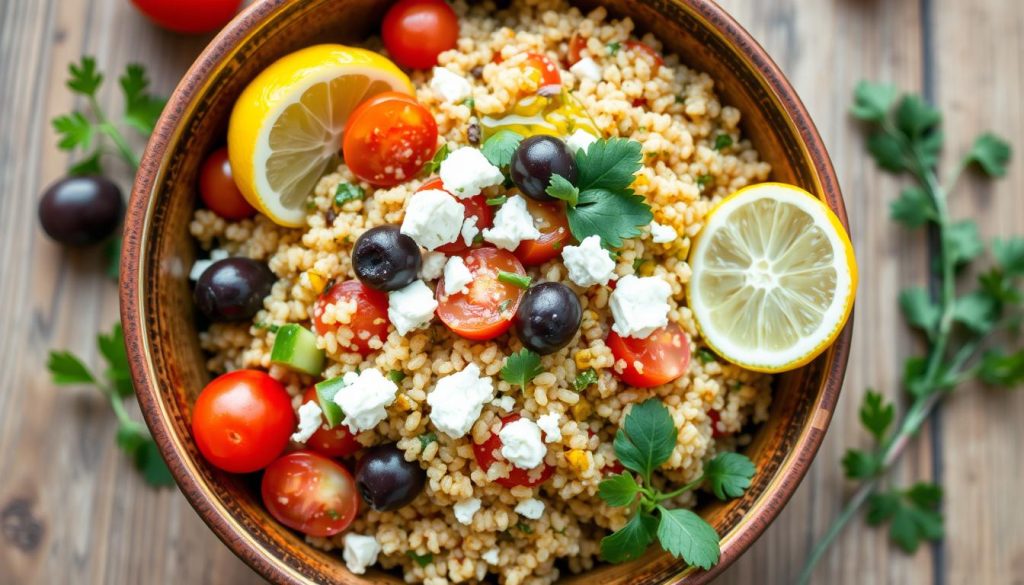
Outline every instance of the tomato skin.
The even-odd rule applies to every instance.
[[[640,339],[621,336],[614,331],[610,332],[606,342],[617,361],[621,359],[627,363],[622,373],[612,370],[618,378],[627,384],[640,388],[649,388],[667,383],[678,378],[687,372],[690,360],[690,346],[686,336],[676,323],[671,324],[654,332],[648,338]],[[642,372],[637,370],[633,364],[638,361],[642,364]]]
[[[569,227],[564,207],[561,202],[545,203],[526,198],[528,210],[535,220],[539,220],[537,227],[542,236],[534,240],[526,240],[520,243],[514,253],[524,266],[534,266],[542,264],[559,256],[564,246],[571,244],[573,240]]]
[[[351,114],[344,133],[342,146],[346,164],[357,177],[378,187],[390,187],[411,179],[435,154],[438,135],[437,125],[431,113],[411,96],[398,92],[389,91],[378,94],[365,101]]]
[[[320,427],[305,443],[306,447],[320,454],[333,458],[343,458],[351,456],[361,449],[362,445],[358,442],[353,434],[343,424],[330,429]],[[303,404],[313,402],[319,404],[315,387],[310,387],[303,393]]]
[[[327,537],[343,532],[354,521],[359,509],[359,498],[353,477],[344,466],[324,456],[308,451],[298,451],[283,456],[266,467],[261,484],[261,493],[264,504],[273,517],[286,526],[310,536]]]
[[[730,433],[719,430],[718,426],[721,419],[721,413],[716,409],[710,409],[707,413],[710,422],[712,433],[712,438],[720,438],[724,436],[728,436]]]
[[[486,195],[481,194],[468,198],[462,199],[456,198],[465,208],[464,218],[477,217],[476,226],[479,230],[492,227],[494,210],[491,206],[486,203],[487,199]],[[466,245],[461,236],[456,241],[440,246],[435,250],[446,255],[454,255],[469,249],[472,245]],[[440,178],[435,178],[423,184],[417,191],[436,190],[446,191]]]
[[[291,404],[291,398],[282,384],[260,370],[238,370],[218,376],[204,388],[195,402],[192,417],[192,430],[197,446],[208,462],[225,471],[236,473],[249,473],[264,468],[282,453],[287,446],[297,423]]]
[[[543,88],[551,86],[561,86],[561,75],[558,68],[553,61],[543,54],[532,52],[528,52],[521,66],[528,69],[533,69],[539,73],[539,80],[538,91]]]
[[[338,303],[340,301],[351,301],[356,303],[358,309],[347,326],[354,330],[356,334],[350,341],[351,345],[342,346],[346,349],[360,353],[364,357],[375,351],[369,344],[370,339],[377,336],[382,341],[386,340],[390,322],[388,318],[388,298],[386,294],[368,287],[358,280],[350,280],[336,283],[322,293],[314,305],[314,325],[317,332],[322,334],[340,327],[337,323],[325,324],[322,320],[325,305]]]
[[[443,0],[400,0],[387,11],[382,24],[382,40],[391,58],[401,66],[414,69],[425,69],[435,66],[440,53],[455,48],[459,34],[459,24],[456,12]]]
[[[221,147],[208,155],[201,167],[199,178],[199,194],[206,207],[221,217],[230,220],[239,220],[249,218],[256,214],[256,209],[246,201],[234,180],[226,147]]]
[[[587,39],[578,33],[574,33],[570,39],[567,51],[567,63],[570,67],[582,59],[582,50],[586,48],[587,44]]]
[[[230,21],[238,10],[243,0],[132,0],[133,4],[146,16],[156,24],[170,31],[187,34],[199,34],[218,30]]]
[[[495,482],[504,487],[509,488],[520,486],[533,487],[542,483],[551,477],[555,468],[545,462],[539,473],[534,470],[525,470],[509,464],[510,471],[508,476],[496,479]],[[500,454],[502,444],[498,433],[492,433],[484,443],[480,444],[473,443],[474,456],[479,467],[485,472],[489,469],[494,462],[502,458]],[[520,414],[514,413],[501,418],[502,427],[521,418]]]
[[[655,74],[664,64],[664,59],[660,53],[648,45],[638,41],[630,40],[623,43],[626,48],[635,52],[644,54],[651,58],[654,64],[653,71]]]
[[[501,282],[498,278],[498,272],[502,271],[525,275],[525,270],[520,262],[510,252],[492,247],[472,249],[461,255],[474,277],[466,294],[459,292],[448,296],[444,291],[444,278],[439,279],[436,290],[438,305],[436,313],[443,323],[458,335],[471,340],[487,340],[499,336],[511,327],[516,311],[525,291],[517,286]]]

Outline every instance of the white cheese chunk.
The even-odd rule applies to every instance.
[[[485,188],[501,184],[505,179],[499,168],[490,163],[480,150],[470,147],[461,147],[448,155],[442,162],[439,169],[439,175],[445,190],[460,198],[467,198],[477,195]]]
[[[600,236],[592,235],[584,239],[579,246],[565,246],[562,252],[563,261],[568,272],[569,279],[578,286],[587,287],[598,284],[605,285],[613,277],[616,264],[607,251],[602,248]]]
[[[298,443],[305,443],[317,430],[322,424],[322,411],[319,406],[314,400],[303,404],[299,407],[298,412],[299,420],[296,432],[291,435],[291,440]]]
[[[655,221],[652,221],[649,226],[652,242],[661,244],[673,242],[678,236],[676,230],[670,226],[660,224]]]
[[[499,437],[502,444],[501,455],[513,465],[522,469],[533,469],[542,463],[547,451],[543,441],[540,428],[533,422],[523,417],[503,426],[499,433]]]
[[[514,397],[506,395],[499,398],[495,399],[490,403],[494,406],[505,412],[511,412],[514,408],[516,403]]]
[[[592,58],[586,57],[574,64],[570,68],[570,72],[574,74],[577,78],[587,79],[596,83],[600,82],[603,77],[603,69]]]
[[[343,558],[349,571],[354,574],[364,574],[367,568],[377,562],[378,555],[381,551],[381,546],[374,536],[368,536],[349,533],[344,536],[344,543]]]
[[[482,554],[481,559],[491,565],[497,565],[499,562],[500,549],[496,547],[490,549]]]
[[[669,284],[660,277],[651,277],[639,278],[633,275],[627,275],[619,280],[609,300],[614,322],[611,328],[617,333],[625,337],[646,338],[657,329],[668,325],[668,314],[671,308],[668,302],[672,292]]]
[[[447,257],[443,253],[434,251],[427,251],[422,254],[422,262],[418,277],[426,281],[431,281],[436,280],[442,276],[445,265],[447,261]]]
[[[444,272],[444,291],[446,295],[452,295],[461,291],[473,281],[473,275],[466,265],[462,257],[456,256],[452,256],[445,265]]]
[[[570,151],[574,153],[581,150],[586,151],[593,142],[597,141],[597,137],[590,133],[581,129],[577,129],[567,138],[566,143]]]
[[[436,428],[452,438],[460,438],[466,435],[479,417],[484,404],[493,399],[494,389],[491,377],[481,377],[479,367],[475,364],[469,364],[463,370],[440,379],[427,396],[427,403],[431,407],[430,418]]]
[[[514,509],[516,513],[528,519],[535,520],[539,519],[542,515],[546,505],[541,501],[534,498],[520,501]]]
[[[475,214],[465,219],[461,231],[461,236],[466,246],[472,246],[474,240],[480,231],[477,226],[478,218]]]
[[[559,443],[562,439],[562,435],[560,427],[561,414],[554,412],[550,412],[538,418],[537,422],[537,426],[543,431],[545,442],[550,443]]]
[[[209,259],[201,259],[195,261],[190,271],[189,276],[190,280],[197,282],[204,272],[213,264],[218,261],[229,257],[229,253],[225,250],[217,248],[211,251]]]
[[[465,210],[462,204],[445,191],[436,189],[415,192],[407,202],[404,218],[400,229],[401,233],[409,236],[421,246],[429,250],[433,250],[438,247],[456,241],[460,235],[463,226]]]
[[[454,103],[459,102],[470,96],[472,89],[471,85],[467,79],[443,67],[434,67],[430,87],[434,92],[442,96],[446,101]]]
[[[474,516],[481,507],[481,500],[477,498],[469,498],[453,504],[453,511],[456,518],[461,524],[470,525]]]
[[[520,196],[516,195],[508,199],[499,209],[495,215],[493,227],[482,230],[484,239],[498,247],[510,251],[515,250],[523,240],[536,240],[541,234],[534,224],[534,220],[528,211],[526,201]]]
[[[416,280],[403,288],[388,293],[389,302],[388,313],[389,319],[400,335],[404,335],[408,332],[426,325],[432,320],[438,304],[434,297],[433,291],[421,280]]]
[[[344,414],[343,422],[354,434],[373,428],[387,417],[386,407],[394,402],[398,389],[397,385],[374,368],[368,368],[359,373],[353,372],[346,373],[343,378],[345,385],[334,397],[334,401],[341,409]]]

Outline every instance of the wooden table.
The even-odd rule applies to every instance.
[[[259,578],[222,546],[175,490],[154,491],[143,484],[113,442],[114,416],[93,390],[54,388],[43,368],[49,348],[68,348],[96,362],[94,335],[117,319],[116,286],[100,276],[104,260],[98,252],[68,252],[45,239],[36,220],[36,201],[47,184],[62,175],[70,160],[57,148],[48,120],[80,104],[63,87],[67,63],[85,53],[96,55],[104,71],[115,74],[128,61],[145,62],[161,93],[168,93],[207,39],[178,37],[153,28],[123,0],[0,0],[0,195],[0,368],[5,380],[0,389],[0,583],[192,584],[257,582]],[[721,583],[791,583],[810,548],[836,514],[848,488],[838,462],[845,448],[868,443],[855,414],[865,386],[896,395],[903,361],[918,342],[900,323],[896,291],[925,279],[929,248],[920,233],[909,233],[888,221],[888,204],[898,193],[900,182],[879,172],[864,151],[862,129],[846,115],[853,86],[860,79],[890,81],[925,94],[947,113],[948,161],[966,149],[976,132],[990,128],[1013,140],[1024,153],[1024,2],[1013,0],[731,0],[723,2],[780,63],[808,106],[830,150],[844,189],[862,274],[854,346],[841,406],[816,463],[789,505],[751,551],[729,570]],[[1020,447],[1024,394],[964,387],[907,453],[895,475],[899,481],[938,480],[946,486],[946,539],[909,557],[889,546],[884,532],[855,521],[822,563],[815,582],[833,584],[1024,583],[1024,505],[1024,461]],[[972,178],[964,181],[953,202],[954,214],[977,216],[985,237],[1020,232],[1024,217],[1024,156],[1015,157],[1008,180],[991,183]],[[109,107],[120,107],[119,93],[109,79],[100,100]],[[125,189],[131,181],[127,168],[117,169]]]

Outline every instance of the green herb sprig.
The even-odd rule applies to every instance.
[[[615,455],[628,471],[608,477],[599,484],[599,496],[610,506],[635,508],[626,526],[601,540],[601,557],[610,562],[617,563],[637,559],[656,538],[664,550],[692,565],[707,569],[717,564],[720,556],[719,537],[712,526],[691,510],[668,508],[664,502],[705,485],[716,497],[723,500],[741,496],[750,485],[756,468],[748,458],[738,453],[722,453],[706,463],[702,475],[695,480],[671,492],[662,492],[652,485],[652,473],[671,456],[676,444],[677,432],[668,409],[657,399],[653,398],[634,406],[626,417],[614,441]]]
[[[500,372],[501,378],[510,384],[518,386],[524,390],[529,382],[544,371],[541,365],[541,357],[536,353],[524,348],[517,352],[513,353],[506,358],[505,364]]]
[[[108,399],[118,421],[116,440],[119,447],[129,456],[147,483],[156,486],[173,486],[173,479],[153,440],[148,433],[144,425],[132,419],[125,409],[124,401],[134,396],[122,329],[119,322],[108,335],[100,334],[97,339],[98,349],[107,365],[102,377],[96,376],[81,359],[67,351],[51,351],[47,365],[54,384],[63,386],[70,385],[93,385]]]
[[[973,166],[989,177],[1003,177],[1012,152],[1008,143],[990,133],[981,134],[942,184],[936,167],[944,144],[941,113],[916,94],[901,95],[893,86],[862,82],[855,88],[852,115],[872,128],[866,147],[879,166],[889,172],[912,176],[914,184],[904,189],[890,207],[891,218],[909,228],[928,226],[938,238],[938,253],[932,264],[932,277],[938,284],[936,293],[918,286],[900,293],[899,303],[907,324],[923,333],[925,352],[906,361],[903,382],[909,406],[897,417],[897,407],[875,391],[865,393],[859,419],[874,441],[870,449],[848,449],[842,462],[846,477],[860,484],[838,517],[811,553],[798,582],[808,584],[818,560],[862,506],[867,505],[867,521],[874,526],[888,521],[890,538],[901,548],[912,553],[921,542],[941,538],[944,531],[940,508],[942,493],[940,486],[921,481],[906,489],[891,486],[886,477],[910,442],[946,396],[959,385],[975,380],[994,386],[1012,387],[1024,384],[1024,350],[1007,351],[993,342],[1001,332],[1019,332],[1022,316],[1021,279],[1024,275],[1024,237],[993,241],[989,247],[995,264],[978,278],[976,285],[965,292],[958,291],[957,277],[967,265],[976,260],[986,249],[973,220],[954,221],[949,212],[948,195],[964,171]]]

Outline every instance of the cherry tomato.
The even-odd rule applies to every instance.
[[[210,154],[203,163],[199,178],[199,192],[205,206],[221,217],[231,220],[241,220],[255,215],[256,211],[245,199],[234,181],[226,147],[221,147]]]
[[[671,381],[683,375],[688,370],[690,359],[690,347],[686,336],[677,324],[672,323],[653,332],[649,337],[642,339],[620,336],[615,331],[610,332],[606,342],[616,360],[623,359],[627,365],[621,374],[616,372],[617,377],[629,385],[640,388],[654,387]],[[636,361],[642,366],[638,369],[635,365]]]
[[[443,0],[400,0],[388,10],[382,24],[382,38],[384,45],[393,60],[402,66],[415,69],[425,69],[436,66],[439,53],[455,48],[459,34],[459,25],[458,18],[453,9]]]
[[[528,210],[535,220],[535,224],[541,235],[537,240],[526,240],[520,243],[514,253],[524,266],[534,266],[542,264],[560,255],[564,246],[572,243],[572,237],[562,203],[544,203],[528,198],[526,198]]]
[[[624,43],[626,48],[640,54],[647,55],[653,62],[653,72],[656,73],[660,67],[664,65],[664,58],[655,49],[641,42],[630,40]]]
[[[525,470],[508,463],[509,470],[508,476],[496,479],[495,482],[507,488],[511,488],[519,486],[533,487],[546,481],[554,473],[554,467],[544,462],[539,469]],[[478,465],[485,473],[495,461],[504,460],[500,453],[502,446],[499,434],[493,432],[483,444],[473,444],[474,455]],[[502,427],[521,418],[519,414],[513,413],[501,418]]]
[[[586,48],[587,44],[587,39],[578,33],[574,33],[570,39],[567,52],[567,63],[570,67],[582,59],[582,50]]]
[[[444,293],[444,277],[439,280],[436,291],[438,303],[437,315],[452,331],[465,338],[473,340],[485,340],[494,338],[508,330],[525,291],[517,286],[499,281],[499,271],[525,275],[525,270],[520,262],[509,252],[495,248],[489,247],[470,250],[462,256],[467,267],[473,274],[473,281],[469,284],[467,293],[458,292],[449,296]]]
[[[359,498],[352,475],[344,466],[324,456],[308,451],[301,451],[288,454],[274,461],[264,472],[261,487],[263,502],[273,517],[288,527],[314,537],[328,537],[344,531],[352,522],[358,513]]]
[[[223,470],[236,473],[247,473],[259,470],[268,465],[284,451],[297,424],[290,397],[282,384],[264,372],[256,370],[238,370],[218,376],[204,388],[195,403],[192,418],[193,435],[200,451],[210,463]]]
[[[719,423],[721,419],[721,414],[717,409],[712,409],[707,412],[712,431],[712,438],[718,438],[729,435],[730,433],[719,430]]]
[[[339,425],[330,429],[320,427],[305,443],[306,447],[323,455],[334,458],[342,458],[350,456],[357,452],[362,446],[345,425]],[[303,403],[313,402],[319,404],[315,388],[310,386],[303,394]]]
[[[526,54],[526,57],[521,66],[527,69],[531,69],[537,72],[539,81],[538,90],[550,86],[561,86],[561,75],[558,68],[553,61],[543,54],[531,52]]]
[[[350,116],[343,138],[343,151],[346,164],[357,177],[377,186],[390,187],[411,179],[434,156],[437,145],[438,129],[432,114],[412,97],[404,93],[388,91],[378,94],[363,102]]]
[[[481,230],[492,227],[493,223],[493,208],[486,203],[487,198],[483,193],[476,196],[464,199],[459,199],[465,210],[464,218],[476,217],[476,227]],[[454,255],[469,249],[472,245],[466,245],[465,240],[460,236],[456,241],[438,247],[436,251],[449,255]],[[444,191],[443,184],[440,178],[436,178],[423,184],[417,191],[436,190]]]
[[[375,350],[369,346],[369,340],[376,336],[382,341],[386,340],[390,322],[388,318],[388,299],[385,293],[367,287],[358,280],[349,280],[335,284],[321,294],[314,306],[314,320],[316,331],[321,334],[331,331],[336,331],[339,327],[338,323],[325,324],[322,319],[325,305],[337,303],[341,301],[354,302],[358,310],[351,316],[351,322],[345,325],[355,331],[355,336],[350,340],[338,340],[342,347],[358,352],[365,357]]]
[[[205,33],[217,30],[227,24],[235,14],[243,0],[132,0],[133,4],[145,15],[159,26],[178,33],[193,34]]]

